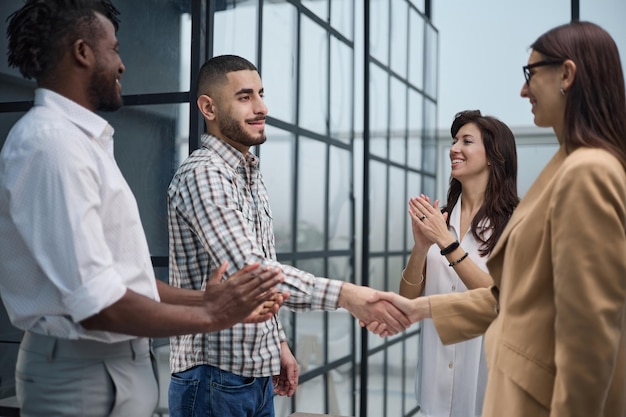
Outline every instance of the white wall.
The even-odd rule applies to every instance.
[[[518,95],[524,81],[522,68],[527,62],[530,44],[545,31],[553,27],[570,21],[571,13],[570,0],[529,0],[522,2],[506,2],[499,0],[447,0],[433,2],[433,22],[440,32],[440,62],[438,126],[443,129],[448,129],[455,113],[467,109],[480,109],[484,113],[496,116],[511,127],[533,125],[529,102]],[[626,68],[626,26],[622,23],[626,15],[626,2],[622,0],[581,0],[580,13],[581,20],[589,20],[602,26],[614,37],[622,55],[622,66]]]

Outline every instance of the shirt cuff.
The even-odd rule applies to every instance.
[[[311,307],[312,310],[321,310],[325,311],[336,310],[338,307],[339,296],[344,282],[337,280],[332,280],[327,278],[315,277],[315,287],[312,294]]]
[[[94,277],[73,292],[64,296],[64,302],[69,312],[72,319],[77,323],[96,314],[121,299],[127,291],[127,287],[123,284],[120,276],[113,271],[113,268],[109,268],[99,275]]]

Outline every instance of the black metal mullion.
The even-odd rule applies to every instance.
[[[355,164],[354,157],[355,125],[355,93],[356,87],[355,78],[356,59],[354,43],[356,31],[356,18],[354,12],[357,0],[352,0],[352,30],[351,37],[353,41],[350,45],[352,51],[351,70],[352,74],[351,95],[351,107],[349,151],[350,151],[350,184],[349,188],[351,209],[350,232],[350,265],[351,271],[350,280],[353,284],[356,280],[356,204],[354,184],[354,168]],[[350,384],[351,392],[355,393],[356,385],[356,325],[354,320],[351,320],[350,338],[351,344],[350,355],[351,353],[351,373]],[[350,415],[356,415],[356,396],[352,394],[350,403],[351,407]]]
[[[578,0],[571,0],[571,20],[574,21],[580,20],[580,1]]]
[[[370,48],[369,44],[370,32],[370,0],[364,0],[363,10],[364,16],[364,23],[363,34],[364,38],[363,55],[364,69],[363,86],[364,90],[363,103],[363,176],[362,195],[363,199],[362,218],[362,232],[363,230],[361,269],[362,277],[362,285],[369,286],[369,251],[370,247],[369,242],[368,235],[370,228],[370,202],[369,198],[370,176],[369,168],[370,138],[369,114],[370,102],[370,90],[369,86],[370,78]],[[361,352],[360,375],[360,417],[367,417],[367,398],[369,366],[368,361],[368,330],[362,327],[361,332]]]
[[[405,157],[404,161],[406,166],[404,170],[404,201],[408,201],[410,193],[409,186],[409,143],[411,139],[408,126],[410,118],[409,115],[409,98],[410,86],[405,89],[405,121],[404,125],[405,133],[404,135],[405,139]],[[406,415],[406,394],[407,390],[406,377],[406,366],[401,366],[401,396],[402,402],[401,407],[401,416]],[[407,247],[408,233],[408,216],[404,216],[403,241],[402,247],[406,250],[402,259],[406,265],[409,248]],[[405,73],[408,82],[410,67],[411,40],[409,36],[409,30],[407,30],[406,51],[407,60],[406,61]],[[409,2],[408,12],[406,18],[406,27],[410,29],[410,21],[411,11]],[[402,357],[406,357],[406,338],[401,344]]]
[[[331,144],[326,143],[325,197],[324,212],[324,268],[325,277],[329,277],[329,270],[330,256],[328,255],[330,230],[329,223],[330,211],[329,207],[330,203],[330,170]],[[329,139],[331,135],[330,129],[331,117],[331,102],[330,98],[331,84],[331,59],[332,55],[331,50],[331,36],[330,31],[326,30],[327,48],[327,61],[326,69],[327,73],[326,96],[326,135]],[[324,363],[326,364],[329,359],[329,323],[328,312],[324,312],[323,317],[323,327],[324,331],[323,340],[323,347]],[[324,373],[324,409],[326,413],[330,413],[329,394],[329,372]],[[327,16],[330,23],[331,7],[330,0],[327,4]]]
[[[291,228],[292,232],[291,253],[294,266],[298,267],[298,263],[295,256],[298,252],[297,244],[298,238],[298,206],[299,200],[298,196],[299,166],[298,160],[299,154],[299,134],[297,130],[299,124],[300,100],[300,89],[301,31],[301,16],[298,10],[296,17],[296,48],[295,52],[296,56],[295,63],[295,116],[294,125],[295,129],[290,130],[294,135],[294,141],[292,159],[293,180],[292,187],[292,192],[293,198],[291,202],[292,211]],[[294,333],[293,348],[295,353],[297,350],[297,341],[295,337],[297,325],[297,314],[292,313]],[[291,400],[291,411],[295,411],[297,398],[301,393],[296,393]]]
[[[204,130],[204,123],[199,111],[193,99],[197,86],[199,71],[201,65],[202,55],[202,45],[205,45],[206,40],[202,38],[202,31],[203,23],[206,22],[206,16],[203,16],[204,3],[200,2],[192,2],[191,8],[192,16],[191,56],[190,71],[190,91],[188,96],[189,106],[189,126],[188,145],[189,153],[199,146],[200,138]]]

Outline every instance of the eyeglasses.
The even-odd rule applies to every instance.
[[[559,60],[546,60],[537,62],[524,66],[523,65],[523,70],[525,78],[527,85],[529,85],[530,80],[533,74],[529,71],[533,68],[544,66],[555,65],[559,65],[563,63],[565,61]]]

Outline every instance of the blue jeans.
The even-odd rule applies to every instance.
[[[171,374],[168,396],[169,410],[170,417],[274,417],[273,388],[270,377],[255,378],[239,376],[212,366],[200,365],[179,373]]]

